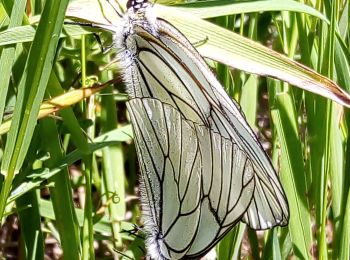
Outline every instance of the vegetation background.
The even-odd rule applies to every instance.
[[[64,23],[67,5],[71,17],[97,22],[97,12],[103,10],[114,11],[105,0],[48,1],[40,0],[0,0],[0,137],[1,188],[0,201],[0,254],[2,259],[141,259],[145,254],[143,233],[132,234],[133,224],[140,224],[140,210],[138,198],[138,170],[136,154],[132,141],[132,131],[125,108],[126,95],[123,89],[117,64],[100,70],[114,58],[115,52],[103,54],[93,33],[97,33],[105,46],[113,41],[109,32]],[[240,103],[247,119],[255,130],[278,170],[290,207],[290,222],[287,227],[257,232],[249,229],[243,224],[238,225],[215,247],[219,259],[285,259],[289,258],[350,259],[350,143],[348,138],[350,118],[349,110],[328,99],[350,104],[333,83],[324,77],[331,79],[344,89],[350,92],[350,41],[349,22],[350,6],[348,0],[301,0],[229,1],[221,0],[185,2],[160,0],[156,4],[173,5],[168,8],[155,5],[155,10],[182,31],[208,60],[228,93]],[[291,60],[295,60],[315,70],[311,71]],[[301,90],[308,89],[325,97]],[[122,7],[126,1],[120,1]]]

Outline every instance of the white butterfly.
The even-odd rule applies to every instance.
[[[289,212],[286,197],[271,163],[235,102],[226,93],[203,59],[186,38],[169,23],[155,16],[147,0],[129,0],[127,4],[128,9],[122,20],[122,26],[115,28],[115,44],[118,49],[128,93],[130,99],[127,104],[135,135],[135,142],[141,170],[141,199],[147,239],[148,255],[154,259],[170,259],[197,258],[208,252],[238,221],[244,221],[253,229],[266,229],[278,225],[282,226],[288,224]]]

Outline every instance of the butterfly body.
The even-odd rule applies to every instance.
[[[283,191],[272,165],[234,101],[230,99],[203,59],[185,37],[169,23],[156,17],[147,1],[143,0],[128,1],[128,10],[123,19],[122,25],[116,32],[115,40],[124,73],[129,99],[127,106],[135,134],[135,142],[141,170],[141,197],[145,227],[148,236],[147,245],[149,254],[152,259],[189,259],[201,257],[209,250],[239,221],[244,221],[254,229],[264,229],[279,225],[286,225],[288,220],[288,205]]]

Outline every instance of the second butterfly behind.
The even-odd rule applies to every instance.
[[[235,102],[228,96],[203,59],[182,33],[164,20],[158,18],[153,14],[151,5],[145,0],[129,0],[127,4],[128,10],[124,16],[122,25],[115,30],[115,40],[122,64],[129,97],[127,104],[135,135],[135,141],[141,172],[141,194],[143,217],[147,239],[148,254],[153,259],[188,259],[201,257],[212,248],[237,222],[242,221],[255,229],[266,229],[278,225],[282,226],[288,223],[289,213],[288,204],[283,190],[271,163]]]

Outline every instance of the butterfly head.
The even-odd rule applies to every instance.
[[[143,23],[144,26],[145,24],[145,20],[147,23],[149,19],[148,17],[152,11],[152,6],[149,2],[148,0],[128,0],[127,5],[127,14],[129,21],[130,21],[135,24],[139,23]]]
[[[134,26],[138,26],[146,30],[154,35],[158,34],[157,33],[156,16],[153,11],[151,3],[147,0],[128,0],[127,5],[127,11],[124,16],[121,24],[119,36],[123,36],[118,40],[125,43],[126,38],[134,33]]]
[[[141,11],[147,8],[150,4],[148,0],[128,0],[127,5],[127,9],[130,10],[128,9],[133,9],[133,12],[138,12],[140,9]]]

